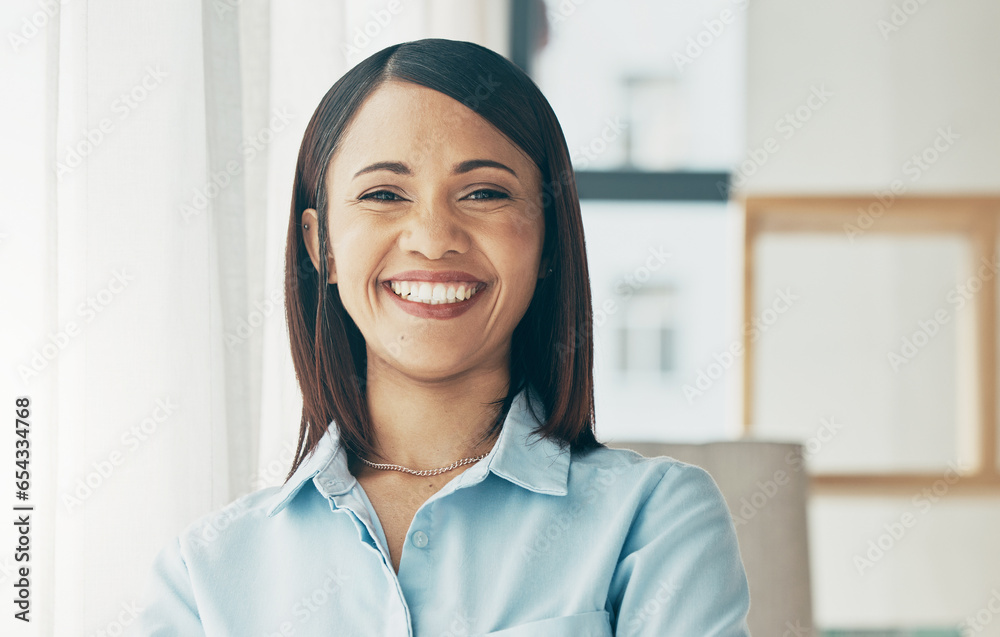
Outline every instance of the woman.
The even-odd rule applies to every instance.
[[[729,512],[713,480],[701,468],[605,447],[594,436],[590,291],[580,212],[565,140],[550,106],[529,78],[503,57],[472,43],[424,39],[384,49],[349,71],[324,97],[307,127],[298,159],[286,253],[286,307],[293,357],[305,404],[296,459],[285,485],[248,495],[232,505],[224,530],[208,518],[187,528],[158,558],[144,618],[146,635],[422,635],[573,636],[638,635],[692,637],[747,635],[748,589]]]

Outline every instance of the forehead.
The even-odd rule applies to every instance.
[[[467,159],[493,159],[511,166],[520,175],[537,174],[537,167],[523,152],[480,115],[459,101],[430,88],[403,81],[389,81],[376,88],[359,108],[344,134],[333,159],[331,172],[346,172],[377,161],[404,161],[417,169],[451,165]]]

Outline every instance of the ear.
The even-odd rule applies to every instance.
[[[301,221],[304,243],[315,268],[319,271],[319,243],[318,232],[319,228],[318,217],[315,209],[305,209],[302,215]],[[337,282],[334,259],[331,251],[327,256],[327,268],[329,275],[328,283],[333,284]]]

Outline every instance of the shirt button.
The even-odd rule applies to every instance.
[[[429,539],[426,533],[422,531],[417,531],[412,534],[411,539],[414,546],[418,548],[423,548],[427,546]]]

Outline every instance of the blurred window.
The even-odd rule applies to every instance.
[[[754,436],[803,441],[809,467],[822,485],[930,484],[948,470],[964,475],[963,482],[998,484],[996,419],[997,375],[996,365],[998,280],[997,217],[1000,213],[1000,199],[963,197],[897,199],[887,206],[878,201],[844,197],[790,197],[747,200],[747,313],[758,321],[761,333],[747,343],[749,366],[745,420]]]
[[[740,209],[729,203],[729,170],[743,157],[745,0],[712,0],[696,3],[665,3],[660,0],[587,1],[583,0],[512,0],[510,58],[532,76],[552,105],[563,128],[575,170],[585,226],[595,317],[595,378],[599,433],[606,439],[702,441],[735,437],[742,432],[740,397],[742,361],[735,358],[716,375],[715,361],[740,342]]]

